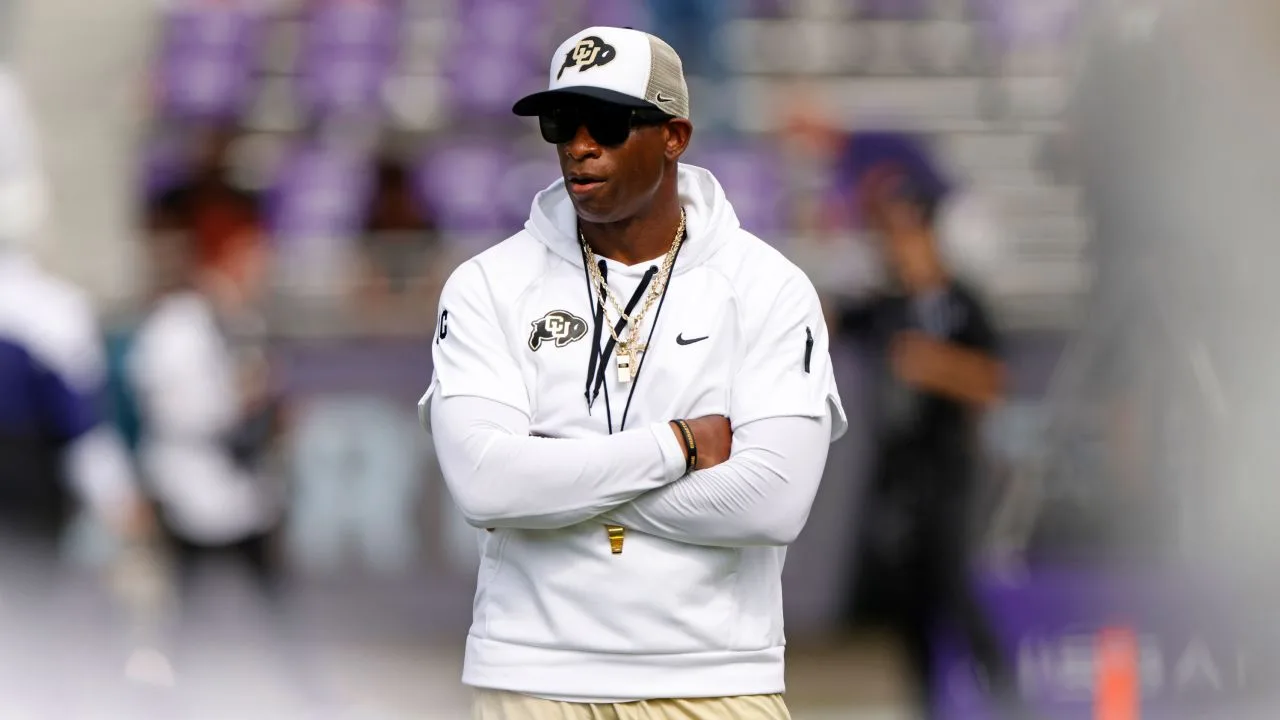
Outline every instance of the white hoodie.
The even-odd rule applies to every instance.
[[[243,420],[237,360],[221,329],[210,301],[196,291],[174,292],[161,300],[138,329],[127,362],[129,380],[136,393],[145,428],[138,454],[155,494],[174,530],[186,540],[212,545],[225,545],[268,530],[279,521],[281,509],[277,491],[266,479],[236,464],[224,438]]]
[[[471,685],[570,701],[599,702],[777,693],[784,689],[781,572],[786,549],[808,517],[829,443],[847,427],[829,361],[826,328],[816,293],[804,274],[775,250],[742,229],[718,182],[706,170],[684,165],[678,179],[689,230],[663,297],[643,324],[649,345],[635,381],[621,383],[607,357],[603,392],[588,408],[587,379],[594,338],[603,352],[610,332],[596,330],[595,305],[576,235],[576,215],[561,180],[536,196],[526,229],[460,266],[445,286],[434,348],[435,376],[419,407],[432,429],[446,483],[463,513],[481,531],[482,559],[463,680]],[[685,475],[681,447],[667,421],[723,413],[734,423],[733,458],[718,467]],[[608,282],[625,304],[655,261],[630,267],[607,261]],[[605,524],[627,528],[621,554],[611,552]]]

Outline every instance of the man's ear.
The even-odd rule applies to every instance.
[[[678,161],[688,147],[693,131],[693,125],[688,119],[676,118],[667,122],[665,126],[665,136],[666,140],[665,151],[666,158],[670,161]]]

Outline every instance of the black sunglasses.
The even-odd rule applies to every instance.
[[[656,109],[652,110],[619,106],[602,105],[591,107],[565,107],[553,109],[539,115],[539,126],[544,141],[554,144],[567,143],[574,138],[581,127],[585,126],[593,139],[602,145],[615,146],[622,144],[629,138],[632,128],[663,123],[673,117]]]

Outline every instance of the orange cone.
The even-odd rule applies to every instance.
[[[1098,633],[1096,649],[1097,670],[1094,720],[1140,720],[1140,696],[1139,655],[1136,635],[1131,628],[1105,628]]]

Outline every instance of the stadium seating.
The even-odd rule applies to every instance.
[[[269,202],[269,223],[274,233],[284,245],[316,238],[349,237],[358,232],[364,220],[364,209],[369,197],[370,166],[366,157],[311,145],[298,147],[283,163]]]
[[[790,223],[793,201],[787,156],[772,155],[771,143],[758,141],[785,121],[778,100],[801,74],[817,89],[837,126],[851,131],[868,125],[901,127],[930,135],[954,177],[993,197],[1019,230],[1005,266],[1002,306],[1018,310],[1035,287],[1057,287],[1050,304],[1069,304],[1081,277],[1079,253],[1086,227],[1079,204],[1041,201],[1073,195],[1045,168],[1046,142],[1056,132],[1065,96],[1063,65],[1078,0],[1015,2],[1006,0],[743,0],[738,17],[726,28],[737,78],[732,82],[741,142],[694,147],[687,160],[718,172],[746,227],[773,238]],[[160,64],[162,112],[173,117],[243,117],[253,130],[283,132],[337,116],[366,115],[397,129],[423,132],[419,164],[423,200],[434,208],[449,241],[466,248],[482,248],[522,225],[531,194],[557,176],[554,163],[530,128],[509,116],[512,99],[545,83],[547,49],[573,28],[588,24],[648,26],[640,0],[321,0],[291,12],[247,12],[237,3],[195,3],[172,11]],[[294,179],[277,188],[277,223],[286,236],[350,228],[353,198],[317,179]]]
[[[442,63],[448,80],[449,102],[456,117],[463,118],[507,119],[514,98],[545,82],[547,46],[552,43],[552,16],[545,0],[479,0],[464,4],[455,19],[454,33],[443,52]]]
[[[714,173],[723,186],[727,197],[733,205],[743,227],[772,242],[780,242],[782,237],[778,232],[786,229],[790,223],[786,178],[782,174],[783,165],[777,153],[768,148],[755,145],[722,145],[708,148],[694,147],[687,156],[690,163],[704,167]]]
[[[490,140],[477,137],[442,140],[429,149],[422,163],[420,179],[425,196],[432,199],[438,210],[438,220],[442,231],[462,236],[487,234],[495,242],[512,227],[505,221],[504,215],[495,205],[496,190],[500,185],[511,159],[508,151]]]

